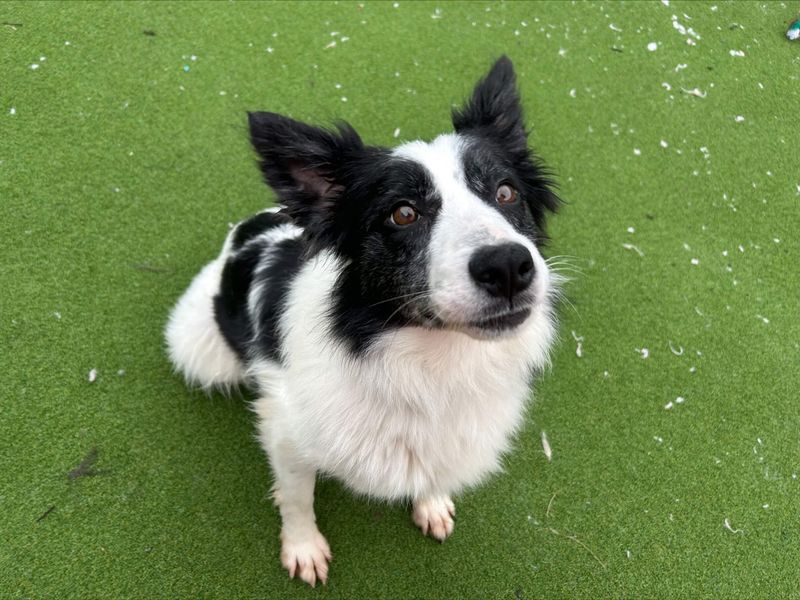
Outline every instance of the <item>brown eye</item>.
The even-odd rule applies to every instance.
[[[498,187],[496,194],[496,201],[500,204],[510,204],[515,202],[517,198],[517,192],[514,188],[507,184],[503,184]]]
[[[411,206],[407,204],[403,204],[396,207],[390,216],[390,220],[394,225],[401,226],[406,226],[415,222],[419,216],[418,212]]]

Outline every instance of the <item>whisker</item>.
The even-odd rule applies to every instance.
[[[422,291],[420,292],[414,292],[409,294],[405,294],[390,298],[385,299],[377,302],[368,306],[368,308],[376,306],[384,303],[402,299],[407,298],[416,297],[420,297],[432,293],[429,291]]]
[[[544,260],[547,262],[558,259],[572,259],[580,261],[585,259],[576,256],[570,255],[555,255],[553,256],[548,257]]]
[[[395,314],[396,314],[406,306],[410,304],[416,300],[419,299],[420,295],[417,295],[401,305],[391,313],[381,326],[381,330],[386,326]],[[433,292],[425,292],[425,294],[430,294]]]
[[[548,267],[559,266],[563,265],[572,267],[578,269],[582,269],[583,267],[569,261],[563,260],[558,261],[554,261],[548,262],[546,264]]]

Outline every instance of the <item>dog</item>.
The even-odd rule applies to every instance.
[[[172,310],[165,332],[170,360],[191,385],[228,389],[244,384],[255,390],[258,436],[274,472],[274,498],[281,516],[281,562],[291,575],[311,584],[327,581],[331,551],[316,524],[313,506],[316,474],[335,477],[356,493],[391,501],[412,501],[413,520],[425,534],[442,541],[454,531],[454,495],[501,469],[501,459],[522,424],[533,375],[545,365],[556,330],[555,309],[557,278],[541,255],[547,214],[556,210],[560,202],[548,173],[529,147],[513,65],[504,55],[477,84],[468,102],[451,114],[455,132],[442,134],[430,142],[414,141],[389,149],[365,145],[351,126],[341,122],[334,130],[322,129],[270,112],[249,112],[249,131],[265,180],[280,204],[232,227],[219,256],[202,269]]]

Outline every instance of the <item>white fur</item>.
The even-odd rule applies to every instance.
[[[275,245],[287,240],[299,237],[302,233],[302,229],[291,223],[287,223],[273,228],[251,239],[248,244],[259,244],[264,245],[255,274],[261,273],[271,265],[275,254]],[[261,315],[261,307],[264,297],[264,283],[260,281],[251,287],[248,296],[248,310],[250,315]],[[258,337],[260,333],[260,322],[256,318],[253,322],[254,337]],[[277,212],[272,210],[264,212]]]
[[[500,467],[500,455],[509,448],[510,437],[520,425],[527,396],[529,369],[544,365],[554,329],[547,304],[539,304],[516,336],[495,340],[478,340],[459,332],[408,327],[382,334],[365,358],[353,358],[347,349],[329,338],[330,292],[342,265],[331,254],[322,254],[303,268],[292,286],[281,325],[285,339],[285,368],[268,361],[254,363],[251,372],[263,389],[272,390],[258,400],[255,407],[261,419],[262,440],[267,447],[285,439],[308,466],[337,477],[357,492],[389,499],[420,498],[458,493]]]

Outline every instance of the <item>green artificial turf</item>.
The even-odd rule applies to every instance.
[[[0,598],[764,598],[797,597],[800,566],[800,276],[798,272],[800,45],[783,37],[799,3],[413,3],[256,4],[240,3],[1,3],[0,13]],[[316,514],[335,554],[329,585],[314,591],[288,577],[279,564],[278,515],[268,497],[271,479],[244,400],[191,392],[172,372],[163,351],[162,329],[168,310],[200,267],[217,253],[229,224],[273,202],[261,181],[246,137],[245,110],[267,109],[325,125],[344,117],[371,143],[386,145],[419,137],[428,139],[449,128],[449,113],[501,52],[515,60],[534,144],[556,173],[567,206],[552,221],[550,255],[567,255],[576,269],[561,311],[561,338],[504,474],[458,498],[456,533],[443,546],[423,537],[411,523],[407,508],[356,498],[332,480],[318,484]],[[67,477],[95,447],[98,458],[83,477]],[[552,462],[542,452],[542,430],[552,445]]]

